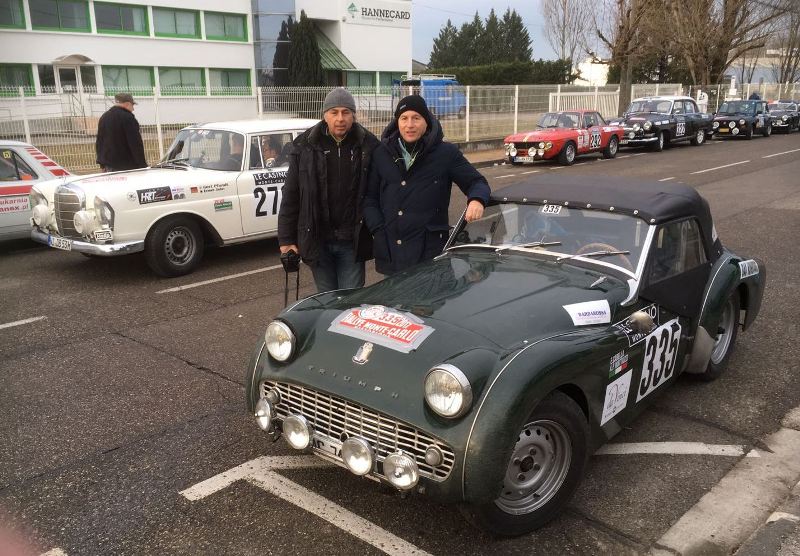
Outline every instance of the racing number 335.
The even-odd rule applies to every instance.
[[[277,186],[267,186],[265,192],[265,188],[259,186],[254,189],[254,196],[258,201],[256,206],[255,217],[269,216],[277,214],[281,196],[281,189]],[[267,200],[268,196],[271,196],[272,202],[271,212],[267,210],[264,210],[264,205]]]
[[[671,377],[675,366],[680,340],[681,327],[677,319],[674,319],[659,327],[649,335],[646,341],[644,362],[637,394],[637,402],[642,399]]]

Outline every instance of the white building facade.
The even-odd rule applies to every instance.
[[[254,86],[286,84],[291,22],[297,21],[302,10],[314,22],[327,82],[331,85],[361,86],[388,85],[409,69],[411,57],[411,0],[228,0],[224,2],[208,0],[126,0],[122,2],[87,0],[0,0],[0,94],[7,96],[20,86],[30,96],[76,91],[105,94],[127,91],[139,96],[152,96],[154,90],[166,96],[251,95]]]

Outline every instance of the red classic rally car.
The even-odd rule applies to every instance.
[[[601,151],[603,158],[615,158],[624,132],[622,127],[607,124],[597,111],[577,111],[547,112],[540,119],[536,130],[519,133],[506,137],[504,141],[506,153],[511,164],[517,164],[557,158],[559,163],[566,165],[573,164],[577,155]]]

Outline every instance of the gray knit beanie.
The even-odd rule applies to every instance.
[[[329,92],[326,96],[323,103],[322,112],[324,113],[333,108],[340,107],[348,108],[350,110],[354,113],[356,112],[355,100],[348,90],[342,87],[337,87]]]

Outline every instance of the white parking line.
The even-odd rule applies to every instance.
[[[669,181],[674,179],[674,177],[668,177],[666,178],[660,179],[657,181],[662,182]]]
[[[583,165],[588,163],[586,162],[579,162],[581,163],[576,163],[572,166],[578,166]]]
[[[328,467],[333,465],[319,458],[311,456],[298,456],[270,457],[262,456],[208,479],[179,493],[193,502],[216,492],[238,480],[246,480],[252,484],[299,507],[328,522],[366,543],[387,554],[400,556],[410,554],[425,556],[429,554],[414,545],[304,487],[277,473],[275,469],[284,469],[310,467]]]
[[[11,322],[3,324],[0,324],[0,329],[9,328],[13,327],[27,324],[40,321],[46,319],[46,316],[40,316],[27,319]]]
[[[638,156],[642,156],[648,153],[635,153],[630,155],[630,156],[634,157]]]
[[[530,171],[522,172],[521,174],[525,175],[527,174],[531,174],[540,172],[540,170],[534,170]]]
[[[741,445],[717,445],[694,442],[644,442],[642,443],[613,443],[602,446],[595,454],[600,455],[654,454],[685,455],[706,455],[740,457],[746,454],[746,457],[761,457],[755,449],[745,453],[746,447]]]
[[[498,179],[512,177],[516,176],[516,174],[509,174],[511,175],[507,175],[497,176],[496,179]]]
[[[254,270],[203,281],[184,285],[155,292],[157,294],[169,293],[181,291],[219,282],[246,276],[282,268],[282,265],[274,265],[272,266]]]
[[[712,168],[702,170],[693,172],[690,174],[699,174],[725,168],[734,166],[751,162],[750,160],[744,160],[737,162],[733,163]]]
[[[557,170],[566,168],[566,166],[554,166],[549,168],[551,170]]]
[[[54,548],[40,555],[41,556],[67,556],[66,552],[59,548]]]
[[[792,150],[786,151],[772,154],[764,156],[761,157],[763,158],[769,158],[786,154],[788,154],[800,151],[800,149],[794,149]]]
[[[630,155],[626,155],[618,156],[615,158],[620,159],[631,157],[632,155],[628,154]]]

